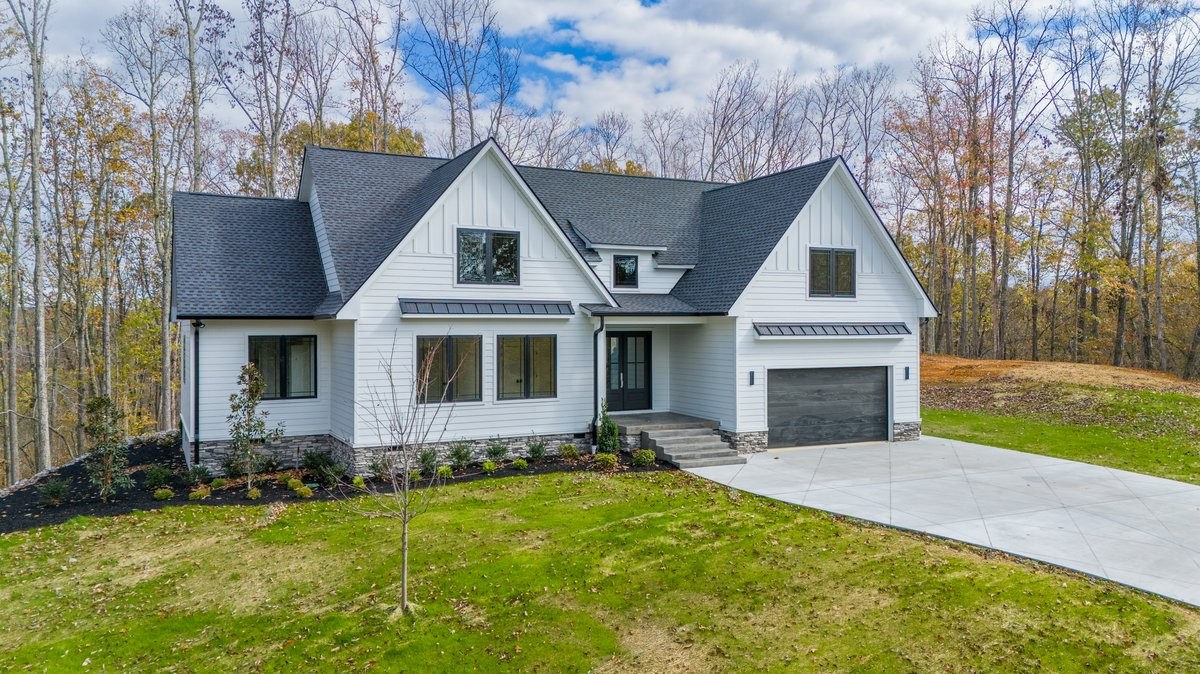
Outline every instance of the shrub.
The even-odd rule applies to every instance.
[[[420,469],[412,469],[409,474],[409,480],[410,484],[416,484],[420,482],[422,478],[422,473]]]
[[[150,489],[155,489],[167,485],[173,474],[171,470],[165,466],[155,463],[145,467],[143,480],[144,486]]]
[[[211,481],[210,486],[213,489],[217,490],[225,488],[228,484],[228,480],[224,478],[216,478]]]
[[[184,473],[182,477],[183,481],[186,486],[193,487],[208,482],[211,478],[211,473],[207,467],[200,465],[196,465]]]
[[[641,449],[634,452],[632,461],[635,466],[644,467],[654,465],[656,458],[654,451],[649,449]]]
[[[380,481],[389,480],[392,473],[390,461],[381,456],[376,458],[371,461],[368,467],[373,478]]]
[[[449,479],[453,477],[453,469],[448,465],[442,465],[437,468],[436,474],[439,479]]]
[[[68,483],[65,479],[53,477],[43,480],[37,488],[40,502],[43,506],[54,507],[60,506],[65,500],[69,491],[68,487]]]
[[[366,489],[365,481],[362,475],[355,475],[352,481],[352,486],[356,489],[362,491]]]
[[[517,470],[524,470],[529,466],[526,460],[522,458],[517,458],[512,463],[512,467]]]
[[[256,487],[252,487],[245,492],[245,497],[250,500],[257,500],[261,498],[262,494],[261,489]]]
[[[294,491],[304,486],[303,481],[297,478],[293,477],[287,481],[287,487]]]
[[[490,441],[486,449],[486,457],[493,462],[505,459],[509,453],[509,448],[506,442],[497,439]]]
[[[471,462],[473,454],[471,444],[464,442],[453,443],[449,451],[448,457],[451,465],[456,469],[460,469],[466,466]]]
[[[128,446],[120,440],[120,422],[121,416],[112,400],[105,396],[99,396],[88,401],[86,408],[88,422],[85,427],[85,432],[90,440],[94,443],[85,463],[90,482],[97,488],[101,501],[107,502],[119,489],[126,489],[135,486],[132,478],[126,471]]]
[[[174,491],[167,487],[160,487],[153,492],[153,498],[158,501],[163,501],[168,500],[174,497]]]
[[[530,460],[541,460],[547,455],[547,443],[543,440],[539,438],[529,443],[527,447],[527,453]]]
[[[198,501],[206,499],[211,495],[211,490],[207,487],[201,486],[192,490],[188,495],[188,501]]]
[[[571,461],[579,459],[580,453],[576,445],[569,443],[560,445],[559,450],[559,455],[564,459]]]
[[[302,485],[301,487],[295,490],[295,494],[301,498],[311,498],[314,494],[312,488]]]
[[[419,452],[418,459],[421,474],[432,476],[434,475],[438,464],[438,458],[436,450],[432,448],[424,448]]]
[[[221,461],[222,472],[230,478],[239,478],[245,475],[243,462],[236,457],[232,456],[228,456]],[[204,469],[205,477],[195,484],[206,482],[209,474],[206,468]],[[197,468],[204,468],[201,466],[196,466],[193,470]]]
[[[256,464],[256,472],[260,474],[265,474],[278,472],[281,467],[279,460],[273,456],[259,454]]]
[[[488,460],[490,461],[485,461],[482,465],[482,469],[484,473],[490,475],[495,473],[497,469],[497,466],[495,462]]]
[[[593,458],[597,470],[609,472],[616,469],[618,465],[618,458],[616,454],[606,452],[602,452],[596,454]]]
[[[332,456],[324,452],[311,450],[304,453],[301,463],[301,467],[305,474],[327,485],[335,484],[345,471],[345,467],[335,462]]]
[[[609,415],[607,409],[607,404],[605,404],[602,409],[600,424],[600,430],[597,443],[600,452],[610,453],[614,454],[620,450],[619,429],[616,423]]]

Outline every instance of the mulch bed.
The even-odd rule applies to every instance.
[[[65,522],[77,516],[105,517],[159,509],[168,506],[193,505],[197,506],[260,505],[276,502],[298,502],[308,500],[334,500],[354,493],[347,485],[314,488],[312,498],[302,499],[272,476],[262,476],[256,482],[262,493],[261,499],[250,501],[244,497],[245,488],[239,480],[233,480],[225,489],[213,490],[209,498],[199,501],[188,501],[189,489],[180,477],[186,467],[182,451],[177,442],[159,442],[151,440],[130,445],[129,458],[130,472],[137,486],[119,494],[108,503],[101,503],[96,490],[89,481],[83,462],[74,463],[0,498],[0,535]],[[581,460],[570,461],[555,457],[529,461],[526,470],[517,471],[507,462],[492,475],[484,474],[478,465],[456,470],[449,484],[517,475],[534,475],[565,472],[594,472],[591,462],[586,454]],[[160,501],[153,498],[153,490],[144,486],[145,467],[156,463],[168,467],[177,473],[169,486],[176,492],[172,498]],[[68,486],[66,499],[58,506],[45,506],[37,487],[50,477],[62,478]],[[668,465],[660,463],[644,467],[633,466],[629,455],[621,454],[618,472],[650,472],[674,469]],[[374,491],[390,490],[390,483],[371,483]],[[286,471],[287,477],[298,475],[298,471]],[[304,479],[311,485],[314,480]]]

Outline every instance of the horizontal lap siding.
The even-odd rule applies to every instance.
[[[348,444],[353,444],[354,433],[355,341],[355,323],[351,321],[335,321],[331,330],[332,340],[331,348],[332,354],[331,366],[332,396],[330,403],[330,413],[331,435]]]
[[[293,320],[280,321],[220,320],[205,320],[206,327],[200,329],[200,440],[205,441],[227,439],[229,435],[226,419],[229,413],[229,396],[238,390],[237,380],[243,367],[248,361],[248,338],[252,335],[317,335],[318,397],[309,399],[263,401],[260,408],[268,413],[268,427],[283,423],[285,435],[317,435],[330,433],[331,367],[331,321]]]
[[[919,334],[921,301],[903,269],[894,262],[886,247],[892,245],[871,215],[863,211],[855,201],[850,185],[839,175],[833,174],[811,199],[732,309],[737,316],[737,432],[767,430],[767,369],[783,368],[891,366],[892,422],[919,421]],[[808,252],[810,247],[843,247],[856,249],[856,297],[851,299],[809,298],[808,293]],[[769,340],[758,339],[753,322],[855,323],[904,322],[913,334],[898,338],[804,338]],[[755,385],[749,383],[749,371],[755,371]],[[909,380],[904,380],[904,366],[910,367]]]
[[[604,301],[570,251],[564,248],[492,157],[486,156],[446,194],[445,201],[416,226],[396,255],[362,294],[356,333],[356,393],[354,445],[362,447],[389,443],[385,414],[374,412],[392,399],[385,364],[390,363],[402,407],[411,399],[417,335],[481,335],[483,339],[483,401],[445,405],[439,418],[426,425],[445,441],[503,436],[585,432],[592,416],[592,320],[579,313],[578,304]],[[496,401],[495,336],[499,334],[555,334],[558,342],[558,395],[555,399]],[[520,287],[455,284],[455,227],[472,227],[521,231]],[[553,300],[571,301],[577,313],[569,318],[492,319],[488,318],[438,319],[404,317],[399,310],[398,297],[441,299]]]
[[[720,422],[722,428],[732,429],[735,422],[734,375],[735,360],[734,349],[734,323],[730,318],[712,319],[703,325],[676,325],[671,328],[671,411]]]

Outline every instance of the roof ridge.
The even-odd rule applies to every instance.
[[[716,181],[649,175],[635,175],[614,173],[557,167],[550,167],[525,164],[514,164],[518,169],[529,168],[529,169],[555,171],[598,176],[606,176],[616,178],[632,178],[693,183],[712,185],[727,186],[731,183],[724,183]]]
[[[824,163],[833,163],[842,158],[841,154],[807,163],[787,169],[749,179],[744,181],[733,183],[728,183],[707,191],[709,193],[719,191],[729,187],[736,187],[746,185],[758,181],[785,175],[798,171],[815,167]]]
[[[354,149],[319,145],[310,143],[305,145],[306,149],[312,148],[313,149],[360,154],[394,157],[400,157],[422,159],[445,162],[454,158],[438,157],[427,155],[417,155],[409,153],[402,153],[378,151]]]
[[[239,194],[231,194],[185,190],[174,190],[172,194],[177,195],[202,196],[267,201],[280,201],[298,203],[305,203],[296,198],[275,196],[263,196]]]

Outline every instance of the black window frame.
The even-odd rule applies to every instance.
[[[638,288],[639,282],[640,263],[638,255],[620,254],[614,254],[613,259],[613,288]],[[633,283],[622,283],[618,282],[618,269],[620,269],[618,261],[622,259],[630,259],[634,260]]]
[[[278,340],[277,350],[278,354],[277,370],[278,374],[277,388],[278,394],[274,395],[268,395],[264,392],[262,400],[300,400],[317,398],[319,394],[319,377],[317,345],[317,334],[293,334],[291,335],[249,335],[247,342],[247,362],[252,364],[253,344],[255,340]],[[311,340],[312,348],[312,379],[313,383],[311,395],[288,395],[289,368],[288,347],[288,340],[304,339]],[[261,368],[256,363],[256,368],[261,372]]]
[[[521,253],[520,230],[502,230],[460,227],[455,230],[455,254],[456,282],[460,284],[479,285],[519,286],[521,281]],[[461,263],[461,236],[466,233],[484,235],[484,280],[471,280],[463,278]],[[496,234],[515,237],[516,246],[516,274],[513,281],[496,281],[494,277],[495,265],[493,239]]]
[[[820,248],[814,247],[809,249],[809,282],[808,293],[810,297],[843,298],[855,298],[857,289],[857,249],[843,248]],[[815,266],[813,262],[816,255],[828,255],[829,282],[829,292],[814,291]],[[837,286],[838,268],[837,262],[839,254],[850,254],[851,286],[848,291],[840,291]]]
[[[436,400],[428,400],[428,390],[417,392],[417,400],[420,405],[452,403],[482,402],[483,386],[482,368],[483,362],[483,346],[482,335],[418,335],[416,339],[414,378],[421,365],[422,342],[428,340],[439,342],[446,355],[443,361],[442,377],[447,383],[442,397]],[[457,361],[456,340],[474,339],[477,343],[476,377],[479,383],[478,392],[474,397],[461,398],[457,396],[456,384],[457,378],[451,378],[450,368],[452,363]]]
[[[500,334],[496,336],[496,401],[533,400],[557,399],[558,369],[557,335],[552,333],[540,334]],[[522,357],[523,361],[522,382],[522,396],[506,395],[502,394],[503,350],[500,342],[504,339],[523,339]],[[533,371],[533,360],[532,356],[533,338],[550,338],[553,346],[552,352],[553,384],[553,393],[548,395],[532,395]]]

